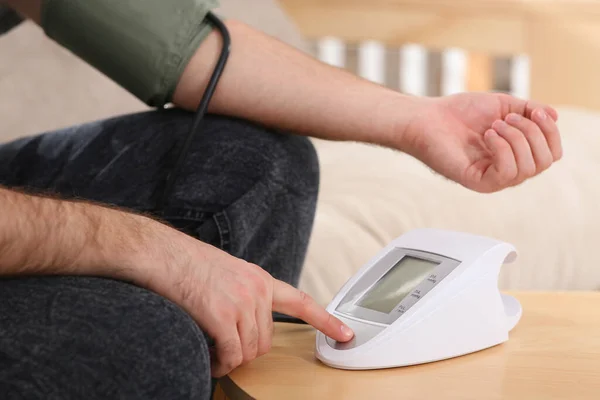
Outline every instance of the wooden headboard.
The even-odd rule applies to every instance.
[[[600,110],[600,1],[594,0],[278,0],[306,37],[313,40],[325,37],[336,37],[347,43],[357,43],[367,40],[375,40],[387,46],[395,47],[413,43],[432,49],[461,48],[468,53],[468,90],[492,90],[492,60],[497,57],[526,55],[529,61],[529,97],[557,105],[568,105]]]

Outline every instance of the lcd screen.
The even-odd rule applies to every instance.
[[[361,307],[388,314],[408,295],[414,290],[416,286],[429,276],[430,274],[440,263],[410,256],[405,256],[398,262],[371,287],[356,304]]]

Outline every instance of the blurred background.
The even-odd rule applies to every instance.
[[[600,0],[221,0],[220,15],[241,20],[329,64],[346,69],[358,75],[407,94],[437,96],[469,91],[500,91],[553,104],[559,111],[565,158],[547,172],[521,186],[490,195],[475,194],[430,172],[425,166],[404,154],[361,144],[314,141],[321,161],[321,195],[301,287],[325,305],[346,279],[383,246],[409,229],[429,227],[459,230],[495,237],[514,244],[520,253],[515,264],[504,267],[499,280],[503,290],[600,290],[599,256],[595,250],[600,239],[600,190],[596,176],[600,170],[600,76]],[[0,39],[0,142],[91,120],[144,110],[145,106],[103,76],[45,38],[42,30],[27,22]]]

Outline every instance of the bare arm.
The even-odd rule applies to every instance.
[[[421,161],[438,173],[470,189],[481,192],[493,192],[517,185],[543,172],[563,156],[556,110],[547,105],[498,93],[465,93],[440,98],[408,96],[367,81],[340,69],[329,66],[239,22],[227,21],[232,38],[232,54],[210,108],[212,112],[244,118],[293,132],[330,140],[354,141],[378,144],[408,153]],[[188,109],[195,109],[219,53],[221,38],[213,31],[197,50],[181,76],[174,95],[174,103]]]
[[[149,232],[150,226],[158,223],[143,217],[86,203],[65,201],[57,199],[31,195],[0,188],[0,275],[70,274],[107,276],[128,279],[127,266],[134,264],[134,260],[150,237]],[[127,254],[127,260],[122,254]]]
[[[418,106],[417,98],[404,95],[367,81],[348,72],[325,64],[238,21],[225,21],[232,37],[232,51],[222,79],[215,94],[210,110],[216,113],[244,118],[294,132],[332,140],[349,140],[385,144],[390,135],[397,135],[408,125]],[[183,74],[174,96],[174,103],[188,109],[195,109],[221,49],[221,39],[218,32],[213,32],[200,47]]]

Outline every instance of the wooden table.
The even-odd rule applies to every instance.
[[[315,331],[309,326],[280,324],[276,325],[272,351],[244,367],[239,368],[221,382],[223,392],[217,392],[217,398],[242,399],[393,399],[510,399],[514,400],[555,399],[600,399],[600,293],[512,293],[521,301],[524,311],[522,320],[512,332],[509,342],[490,349],[458,358],[420,366],[374,371],[347,371],[332,369],[319,362],[314,356]]]

